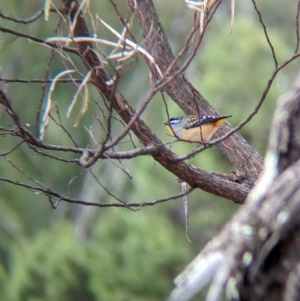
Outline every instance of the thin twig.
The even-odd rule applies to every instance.
[[[27,84],[36,83],[53,83],[54,79],[10,79],[0,78],[0,82],[9,83],[23,83]],[[60,80],[56,80],[56,82],[61,83],[82,83],[82,79],[58,79]],[[89,83],[91,83],[90,81]]]
[[[256,13],[257,12],[259,19],[260,22],[262,26],[268,43],[271,50],[275,65],[275,69],[276,68],[278,67],[278,63],[275,52],[274,48],[268,34],[266,26],[262,18],[261,13],[258,8],[255,0],[252,0]]]
[[[33,22],[40,18],[40,17],[44,15],[44,11],[42,10],[41,10],[36,13],[36,14],[31,17],[27,19],[19,19],[4,15],[0,12],[0,17],[7,20],[12,21],[16,23],[28,24]],[[53,11],[55,10],[50,10]]]
[[[40,115],[44,97],[45,97],[46,91],[46,80],[49,79],[50,75],[50,69],[51,63],[52,63],[55,56],[55,52],[54,49],[51,49],[50,57],[48,62],[46,71],[44,83],[43,81],[42,86],[42,91],[38,107],[36,118],[36,126],[35,128],[37,137],[39,134],[39,129]],[[58,32],[58,28],[60,27],[63,17],[62,19],[62,15],[60,15],[60,16],[57,23],[55,31],[56,35]],[[51,9],[48,10],[51,11]]]
[[[2,153],[0,153],[0,156],[5,156],[11,153],[21,145],[24,141],[23,140],[19,142],[14,146],[14,147],[7,151]]]
[[[195,188],[191,187],[185,193],[181,193],[152,201],[143,202],[141,203],[137,203],[133,202],[129,203],[124,202],[120,203],[109,203],[87,202],[79,199],[75,199],[68,197],[63,196],[54,191],[51,190],[45,187],[35,187],[21,182],[8,179],[0,177],[0,181],[23,187],[42,194],[53,197],[60,201],[64,201],[70,203],[83,205],[88,206],[100,207],[105,208],[113,207],[130,208],[138,208],[157,205],[155,204],[166,202],[171,200],[180,198],[191,193]]]
[[[300,41],[299,32],[299,21],[300,5],[300,0],[298,2],[297,8],[296,21],[296,48],[294,53],[296,54],[298,52],[299,48],[299,39]]]
[[[62,46],[59,44],[54,44],[50,42],[48,42],[35,36],[12,30],[11,29],[0,26],[0,31],[5,33],[9,33],[14,35],[20,37],[26,38],[37,43],[42,44],[49,47],[57,49],[62,49],[68,52],[78,54],[77,50],[73,48]]]
[[[110,192],[108,188],[107,188],[100,182],[98,178],[91,169],[90,172],[94,178],[95,180],[101,188],[105,190],[107,194],[125,206],[126,206],[126,202],[123,201],[119,198]]]
[[[10,159],[7,159],[7,160],[11,165],[11,166],[17,170],[26,177],[26,178],[30,180],[41,187],[41,188],[46,189],[46,188],[42,183],[37,180],[33,178],[27,173],[22,169],[14,164]]]

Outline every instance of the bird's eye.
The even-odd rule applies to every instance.
[[[169,121],[171,124],[175,124],[179,123],[181,118],[179,117],[174,117],[169,120]]]

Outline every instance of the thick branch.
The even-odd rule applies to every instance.
[[[145,39],[147,50],[153,57],[156,63],[164,73],[168,69],[175,59],[172,52],[167,38],[159,21],[157,14],[153,5],[152,0],[129,0],[130,5],[137,16],[142,30],[142,34]],[[244,175],[251,184],[256,181],[262,169],[262,158],[237,132],[225,140],[217,144],[222,151],[236,167],[240,173]],[[203,97],[186,79],[181,72],[170,82],[163,88],[186,114],[196,114],[203,113],[215,115],[218,114]],[[233,128],[227,123],[217,132],[216,136],[220,137]],[[176,65],[173,71],[178,71],[179,67]],[[153,76],[157,73],[152,69]],[[224,112],[229,114],[231,112]]]
[[[185,162],[176,162],[177,156],[164,146],[162,142],[157,138],[140,118],[136,118],[136,112],[125,99],[117,90],[114,85],[105,84],[108,80],[104,70],[101,68],[101,64],[95,51],[92,44],[87,41],[77,43],[78,51],[87,69],[92,71],[92,80],[99,91],[106,99],[110,101],[113,107],[124,121],[128,124],[134,117],[136,120],[132,125],[131,129],[139,139],[145,146],[153,145],[157,147],[157,152],[151,156],[168,170],[193,187],[198,187],[206,191],[232,200],[239,203],[242,203],[250,189],[249,185],[245,184],[239,184],[205,172]],[[65,10],[73,24],[73,35],[79,37],[85,37],[89,35],[85,22],[81,14],[76,15],[78,7],[77,2],[69,0],[63,1]]]

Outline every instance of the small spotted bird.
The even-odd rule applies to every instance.
[[[204,143],[209,142],[213,135],[221,125],[227,118],[231,117],[231,115],[223,116],[217,116],[199,115],[201,116],[193,115],[186,115],[188,116],[170,118],[165,124],[170,134],[181,140],[185,140],[187,141]]]

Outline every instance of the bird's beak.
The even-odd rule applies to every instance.
[[[166,125],[170,125],[169,122],[170,121],[167,121],[163,124]]]

